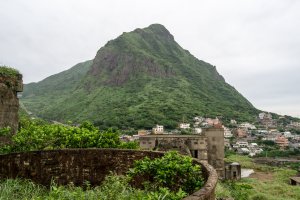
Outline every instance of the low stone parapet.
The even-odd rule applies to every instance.
[[[99,185],[111,171],[117,174],[124,174],[129,168],[133,166],[135,160],[141,159],[147,156],[152,159],[160,157],[165,154],[162,152],[146,151],[111,149],[65,149],[61,150],[37,151],[18,153],[4,154],[0,156],[0,178],[23,178],[30,179],[37,183],[48,186],[52,180],[59,184],[65,185],[72,182],[75,185],[82,185],[85,181],[89,181],[91,185]],[[186,200],[210,200],[215,199],[215,189],[218,177],[216,172],[213,167],[205,163],[195,159],[194,163],[202,166],[203,175],[206,181],[204,187],[189,196],[184,199]]]

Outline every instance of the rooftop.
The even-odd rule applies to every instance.
[[[187,135],[171,134],[153,134],[151,135],[144,135],[139,137],[142,138],[147,138],[156,137],[167,138],[171,138],[175,137],[180,138],[201,138],[204,136],[196,134],[191,135]]]

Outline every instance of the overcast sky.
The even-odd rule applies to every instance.
[[[123,32],[128,32],[138,28],[146,27],[154,23],[161,23],[174,35],[175,39],[183,48],[187,49],[198,58],[217,66],[219,73],[233,86],[259,109],[300,117],[300,88],[300,1],[296,0],[183,0],[110,0],[105,1],[95,0],[0,0],[0,64],[8,65],[19,69],[24,76],[24,83],[40,81],[50,75],[63,71],[82,61],[93,59],[98,49],[104,45],[107,41],[115,38]]]

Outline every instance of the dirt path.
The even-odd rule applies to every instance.
[[[249,178],[253,178],[263,181],[272,181],[273,179],[273,174],[270,172],[258,172],[256,171],[250,175]]]

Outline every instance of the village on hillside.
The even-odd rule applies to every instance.
[[[227,179],[238,179],[242,176],[240,170],[230,165],[233,163],[226,163],[222,162],[226,154],[231,153],[249,156],[255,158],[257,163],[272,165],[277,166],[296,165],[300,162],[296,157],[300,151],[300,123],[286,120],[284,116],[274,120],[271,113],[262,112],[258,115],[256,123],[242,122],[240,123],[233,119],[225,126],[219,118],[207,118],[199,116],[194,117],[191,123],[185,122],[179,123],[177,129],[173,130],[165,130],[163,125],[156,125],[150,130],[139,130],[135,135],[123,135],[119,138],[124,141],[138,141],[141,149],[148,150],[177,150],[184,154],[188,155],[209,163],[216,169],[220,177]]]
[[[270,146],[276,149],[283,151],[298,149],[300,149],[300,122],[296,122],[290,121],[288,125],[279,124],[278,120],[273,119],[271,113],[262,112],[257,117],[257,122],[254,124],[247,122],[238,123],[235,119],[230,120],[230,124],[227,126],[223,125],[221,119],[215,118],[216,119],[200,117],[198,116],[194,118],[192,123],[179,123],[177,129],[173,130],[165,130],[163,125],[156,125],[150,130],[139,130],[137,134],[131,135],[121,135],[121,140],[128,141],[138,140],[141,136],[153,134],[164,134],[169,135],[180,134],[184,135],[191,134],[201,134],[204,129],[212,127],[220,127],[224,129],[224,145],[227,150],[231,150],[244,155],[255,156],[264,152],[264,148],[270,150]]]

